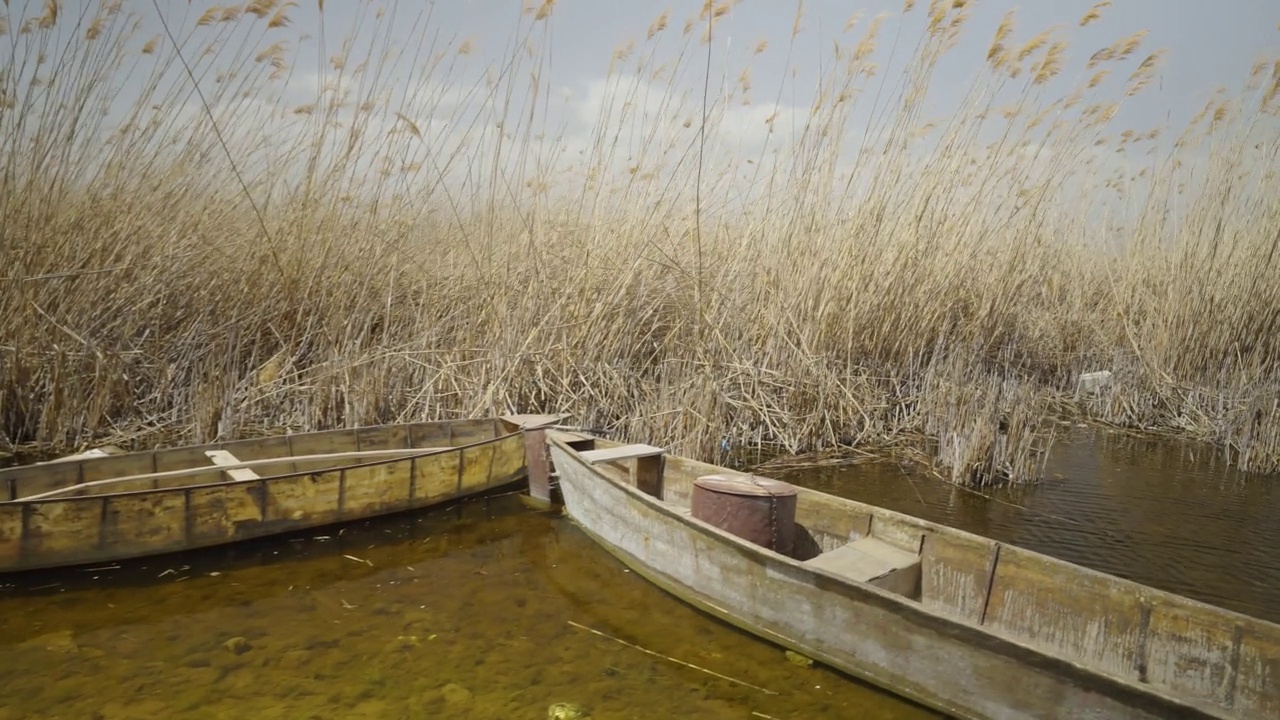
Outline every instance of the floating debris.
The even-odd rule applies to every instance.
[[[1081,394],[1092,393],[1096,393],[1107,387],[1112,383],[1113,377],[1113,373],[1108,370],[1101,370],[1101,371],[1082,373],[1079,377],[1077,385],[1077,393]]]
[[[390,644],[390,649],[394,651],[402,651],[417,648],[421,645],[420,637],[411,635],[407,636],[396,636],[394,641]]]
[[[786,650],[785,655],[788,661],[795,665],[802,667],[811,668],[815,662],[812,659],[790,650]]]
[[[574,703],[558,702],[549,706],[547,714],[548,720],[584,720],[590,717],[583,707]]]
[[[246,638],[242,636],[238,636],[230,639],[223,643],[224,648],[236,655],[241,655],[250,650],[252,646]]]
[[[71,630],[64,630],[43,635],[22,643],[17,647],[25,649],[38,649],[61,654],[72,654],[78,652],[80,649]]]
[[[717,677],[721,679],[759,691],[769,695],[778,695],[777,692],[701,667],[673,657],[661,654],[572,621],[567,621],[569,625],[632,648],[652,656],[661,658],[692,669]]]
[[[447,706],[456,707],[468,705],[473,701],[473,693],[466,688],[454,683],[449,683],[439,690]]]

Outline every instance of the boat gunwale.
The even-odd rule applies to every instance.
[[[523,430],[465,444],[426,448],[410,448],[405,451],[422,450],[422,452],[393,458],[377,459],[362,463],[339,465],[327,468],[299,471],[239,480],[228,480],[204,483],[176,485],[171,487],[99,493],[67,497],[32,497],[9,500],[0,500],[0,507],[76,501],[100,501],[105,498],[119,498],[225,487],[236,487],[305,476],[310,476],[373,467],[468,450],[503,441],[521,435]],[[291,462],[295,459],[291,455],[278,458],[264,458],[262,464]],[[224,470],[224,466],[211,465],[188,470],[215,472]],[[130,481],[144,481],[156,473],[124,479]],[[65,492],[72,492],[88,484],[66,486]],[[175,448],[175,450],[205,447],[197,445]],[[35,464],[17,467],[37,467]]]
[[[1176,713],[1191,712],[1218,718],[1231,718],[1230,709],[1196,699],[1172,695],[1153,685],[1131,680],[1050,652],[993,627],[966,622],[876,586],[846,578],[750,542],[677,510],[675,504],[648,494],[604,472],[582,458],[579,452],[560,439],[549,435],[548,441],[570,456],[581,468],[660,514],[727,547],[751,561],[780,564],[789,570],[811,575],[818,590],[833,591],[852,601],[870,600],[870,604],[893,613],[928,630],[959,639],[972,646],[1021,661],[1037,669],[1053,673],[1086,688],[1105,687],[1118,699],[1132,700]],[[1239,619],[1280,630],[1280,625],[1111,575],[1012,544],[835,495],[797,486],[799,493],[818,497],[852,508],[862,508],[874,514],[884,513],[920,525],[923,529],[943,535],[950,534],[1010,548],[1053,563],[1065,565],[1149,594],[1144,599],[1175,600],[1206,608],[1228,619]],[[922,698],[917,693],[905,693],[910,698],[945,711],[949,704],[925,692]],[[703,465],[734,474],[749,474],[668,453],[669,458]],[[631,556],[638,565],[647,564],[622,548],[598,539],[606,548]],[[681,597],[703,594],[672,579],[669,584],[681,584],[683,591],[673,593]],[[775,632],[751,625],[752,630],[778,636]],[[884,680],[889,686],[900,687],[899,682]],[[701,607],[711,602],[690,600]],[[721,608],[722,612],[733,614],[733,609]],[[595,538],[598,534],[585,528]],[[650,572],[661,573],[656,567]]]

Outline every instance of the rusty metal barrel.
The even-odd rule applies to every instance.
[[[693,483],[691,503],[691,516],[748,541],[789,556],[793,553],[795,537],[796,488],[790,484],[764,477],[719,474],[699,477]]]

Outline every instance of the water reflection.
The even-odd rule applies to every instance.
[[[1280,492],[1274,479],[1240,475],[1211,454],[1166,441],[1110,435],[1086,429],[1075,429],[1056,445],[1047,469],[1052,479],[1036,486],[971,492],[889,462],[779,473],[774,475],[802,485],[886,507],[993,538],[1270,621],[1280,621],[1280,556],[1273,549],[1280,545]]]
[[[0,720],[61,717],[126,718],[428,718],[540,718],[555,701],[581,704],[596,718],[922,718],[934,715],[825,669],[797,667],[778,649],[700,614],[626,570],[563,517],[525,510],[514,497],[460,504],[434,513],[355,524],[345,529],[84,570],[36,573],[0,579]],[[651,655],[570,625],[571,621],[657,653],[737,679],[740,685]]]

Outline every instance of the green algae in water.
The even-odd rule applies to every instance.
[[[415,516],[398,516],[305,535],[182,555],[0,580],[0,719],[69,717],[115,719],[196,718],[546,718],[551,708],[571,708],[593,719],[691,717],[714,719],[835,717],[918,718],[937,716],[822,667],[797,667],[781,650],[697,612],[628,571],[562,516],[527,510],[513,495],[467,503]],[[574,627],[570,622],[774,692],[773,696],[658,658]]]

